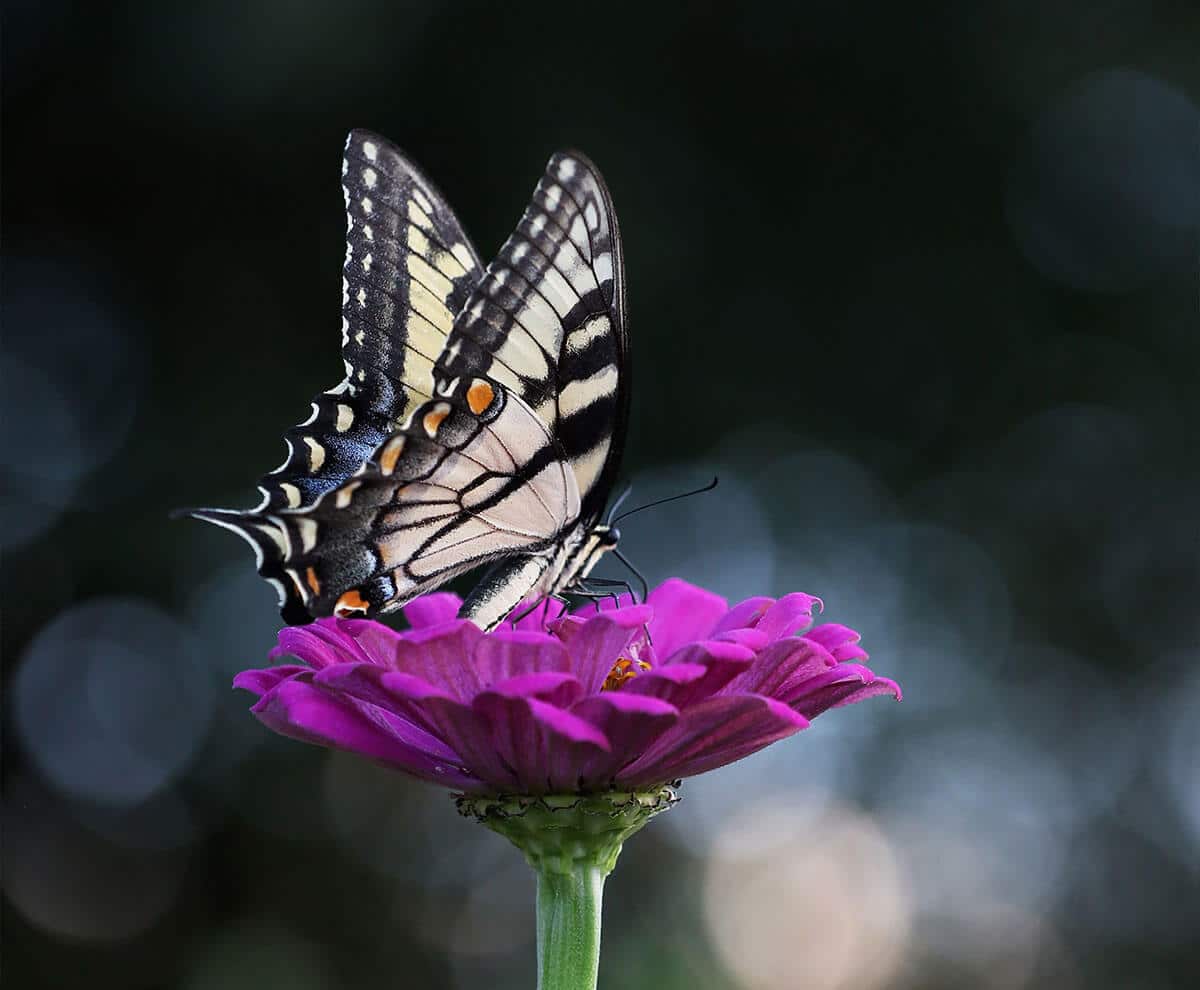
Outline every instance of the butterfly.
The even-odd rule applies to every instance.
[[[357,129],[348,136],[341,169],[347,224],[342,299],[343,381],[314,398],[310,418],[285,433],[289,456],[258,483],[263,501],[253,510],[196,509],[185,513],[233,531],[253,546],[259,574],[277,588],[284,622],[297,625],[325,615],[376,617],[483,564],[490,564],[460,613],[490,630],[519,604],[577,589],[603,554],[615,549],[619,533],[602,516],[618,470],[629,415],[630,365],[621,241],[609,191],[595,166],[576,151],[553,154],[519,223],[486,270],[445,198],[398,149],[378,135]]]

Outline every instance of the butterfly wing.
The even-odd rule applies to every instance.
[[[342,345],[345,379],[313,400],[310,419],[286,432],[288,458],[262,479],[259,486],[265,500],[259,509],[307,506],[356,470],[415,405],[433,396],[432,366],[444,348],[453,320],[477,284],[483,267],[456,217],[437,190],[399,150],[371,131],[355,130],[347,138],[342,165],[342,186],[347,218],[346,252],[343,266]]]
[[[276,527],[263,523],[264,514],[310,506],[357,471],[414,407],[434,395],[433,364],[444,347],[454,319],[482,275],[482,264],[457,218],[431,182],[387,140],[364,129],[350,132],[343,155],[342,184],[347,220],[346,251],[343,268],[342,349],[345,376],[339,384],[313,398],[310,418],[286,432],[287,458],[258,482],[262,500],[254,511],[200,510],[190,514],[235,531],[255,548],[260,573],[278,588],[282,601],[293,589],[281,565]],[[296,622],[300,617],[293,601],[285,616]]]
[[[485,376],[507,388],[535,409],[574,472],[582,503],[582,521],[589,526],[601,516],[618,469],[628,418],[631,381],[621,240],[610,195],[597,168],[578,152],[560,152],[551,158],[525,213],[465,305],[434,371],[443,384],[460,377]]]

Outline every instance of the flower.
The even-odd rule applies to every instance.
[[[729,608],[724,598],[674,578],[654,589],[642,605],[628,599],[571,613],[549,601],[515,623],[487,634],[457,615],[461,600],[448,592],[425,595],[403,609],[411,628],[401,633],[375,621],[331,618],[281,630],[272,658],[289,654],[304,662],[241,672],[233,683],[260,695],[252,711],[266,726],[288,737],[356,753],[417,777],[474,795],[560,795],[642,790],[729,764],[806,727],[817,714],[884,693],[900,698],[899,687],[859,663],[867,657],[854,630],[832,623],[809,628],[820,600],[806,594],[753,598]]]

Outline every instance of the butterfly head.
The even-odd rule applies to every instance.
[[[601,524],[594,527],[592,533],[598,545],[598,549],[602,552],[615,549],[620,540],[620,531],[616,526],[608,524]]]

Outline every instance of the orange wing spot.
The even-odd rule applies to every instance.
[[[309,566],[306,571],[306,580],[314,595],[320,595],[320,583],[313,567]]]
[[[335,614],[342,618],[351,617],[357,614],[366,614],[369,605],[356,588],[341,594],[334,608]]]
[[[386,444],[380,454],[379,461],[380,467],[384,475],[391,475],[394,471],[399,458],[403,452],[406,437],[397,435]]]
[[[423,423],[425,431],[430,438],[434,438],[440,425],[450,414],[451,408],[448,403],[440,403],[423,416]]]
[[[488,382],[480,380],[475,380],[467,391],[467,402],[473,414],[480,415],[492,403],[494,396],[494,390]]]

